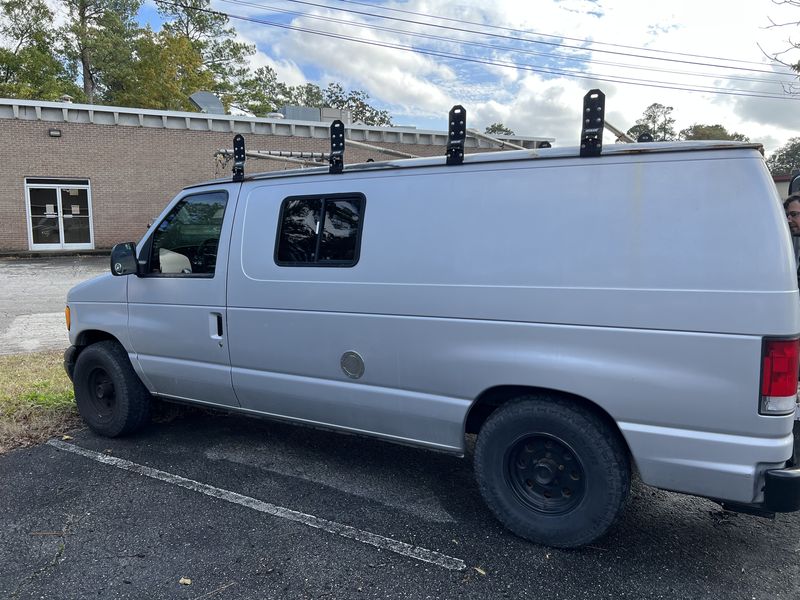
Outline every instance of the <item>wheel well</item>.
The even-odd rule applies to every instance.
[[[571,401],[582,406],[585,410],[590,411],[598,417],[608,426],[610,430],[616,432],[630,456],[630,449],[615,420],[600,406],[584,397],[557,390],[528,386],[496,386],[486,390],[477,397],[470,408],[465,421],[465,433],[478,433],[482,426],[494,411],[505,403],[518,397],[528,395],[540,395],[557,396]]]
[[[84,347],[98,342],[107,340],[118,341],[114,336],[106,332],[99,330],[87,330],[80,333],[77,338],[75,346]]]

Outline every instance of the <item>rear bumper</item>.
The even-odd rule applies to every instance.
[[[794,451],[791,459],[784,468],[770,469],[764,472],[763,502],[756,504],[733,504],[726,502],[720,502],[725,509],[768,517],[773,517],[775,513],[784,512],[794,512],[800,510],[800,420],[795,420],[793,429],[794,445]]]
[[[764,507],[768,512],[792,512],[800,510],[800,467],[794,466],[789,468],[769,470],[765,472]]]
[[[793,429],[794,441],[794,452],[791,462],[792,466],[788,468],[769,470],[765,473],[764,503],[767,510],[775,512],[792,512],[800,510],[800,420],[795,420]]]
[[[770,505],[793,505],[794,501],[780,502],[777,498],[791,492],[795,487],[793,468],[800,465],[791,459],[797,440],[791,429],[797,422],[791,417],[775,417],[776,434],[768,437],[724,434],[619,422],[619,426],[630,448],[642,481],[646,484],[663,489],[705,497],[731,504],[763,508],[766,504],[767,472],[783,473],[770,475],[769,491],[771,498]]]

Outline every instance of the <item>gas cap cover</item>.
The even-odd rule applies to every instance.
[[[356,351],[348,351],[343,354],[340,362],[342,370],[349,378],[355,379],[359,379],[364,373],[365,368],[363,359]]]

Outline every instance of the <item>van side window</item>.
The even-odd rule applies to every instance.
[[[227,193],[222,191],[189,196],[181,200],[158,225],[153,233],[149,263],[149,273],[176,276],[188,276],[213,277],[216,265],[217,251],[227,199]]]
[[[364,196],[360,194],[340,195],[321,197],[292,197],[284,199],[281,208],[275,254],[275,263],[281,266],[323,266],[352,267],[358,262],[360,246],[361,229],[365,202]]]

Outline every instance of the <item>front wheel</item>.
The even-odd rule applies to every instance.
[[[475,473],[483,499],[499,521],[515,534],[534,542],[557,547],[577,547],[590,543],[605,534],[623,511],[630,487],[630,465],[627,453],[618,433],[592,413],[564,399],[544,396],[527,396],[512,401],[496,410],[480,430],[475,449]]]
[[[90,345],[79,354],[75,364],[73,379],[76,403],[80,414],[85,423],[95,432],[106,437],[115,437],[133,432],[143,426],[149,420],[150,395],[132,368],[127,353],[119,343],[112,341],[104,341]]]

